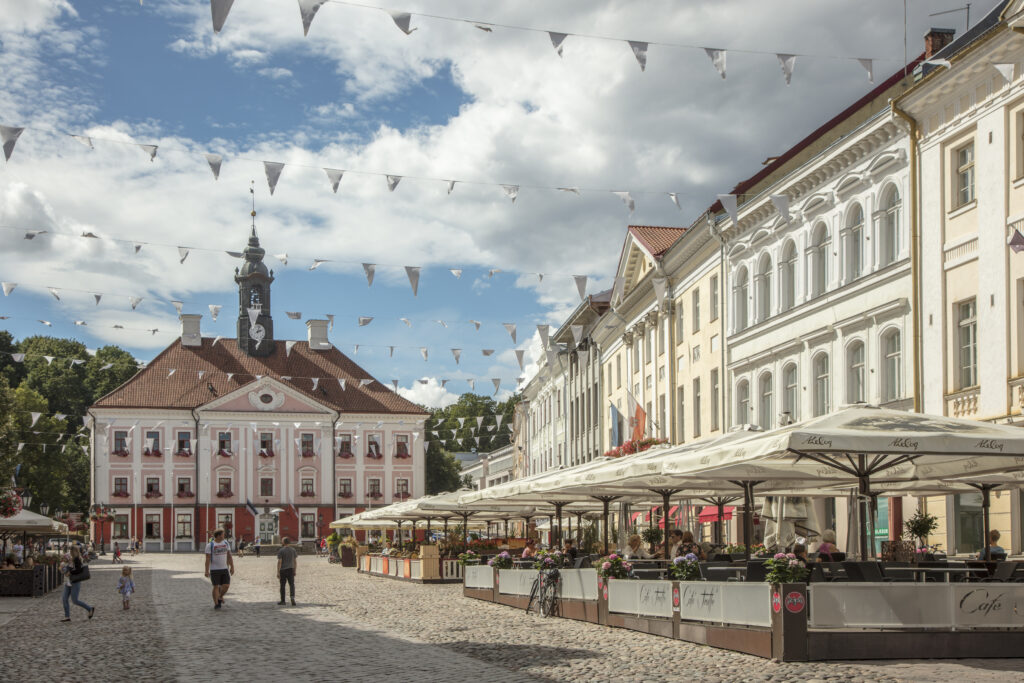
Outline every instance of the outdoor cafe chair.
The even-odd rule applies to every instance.
[[[1013,561],[1004,561],[997,564],[995,570],[990,577],[981,579],[982,582],[1022,582],[1022,579],[1015,579],[1014,575],[1018,567],[1018,563]]]
[[[662,577],[662,569],[634,569],[632,573],[632,578],[643,580],[660,580]]]
[[[712,580],[709,576],[708,569],[718,567],[731,567],[733,563],[722,561],[712,561],[708,562],[699,562],[698,565],[701,578],[707,580]],[[729,575],[734,575],[731,571]]]
[[[894,577],[884,576],[880,565],[876,562],[872,561],[843,561],[843,565],[850,580],[860,582],[893,582],[902,580],[909,581],[913,581],[913,577],[909,577],[905,579],[898,579]]]
[[[820,563],[830,581],[848,581],[849,579],[841,562],[836,561],[834,562],[824,562]]]
[[[810,564],[810,573],[808,579],[808,583],[821,583],[828,582],[829,578],[825,574],[821,563],[814,562]]]
[[[747,564],[747,569],[745,577],[745,581],[750,582],[764,582],[767,574],[763,559],[750,559]]]

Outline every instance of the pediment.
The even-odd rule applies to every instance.
[[[892,167],[898,165],[903,165],[907,159],[905,150],[901,148],[897,150],[888,150],[876,156],[869,165],[867,171],[873,177],[877,176],[887,171]]]
[[[636,286],[654,267],[654,261],[652,257],[630,233],[624,248],[624,255],[620,269],[619,276],[624,278],[623,298],[628,297],[630,293]]]
[[[332,413],[331,409],[313,400],[292,388],[286,383],[270,377],[262,377],[239,388],[204,405],[201,410],[219,412],[249,412],[257,414]],[[296,381],[311,381],[305,377]]]
[[[762,227],[757,230],[750,239],[750,245],[755,246],[764,240],[769,239],[772,235],[772,231],[766,227]]]
[[[839,180],[835,188],[835,193],[842,197],[851,194],[864,186],[865,182],[863,176],[857,173],[848,173]]]
[[[807,199],[801,207],[801,212],[805,218],[809,219],[831,208],[835,205],[835,195],[831,192],[821,192],[813,195]]]

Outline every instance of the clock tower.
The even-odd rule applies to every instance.
[[[248,355],[255,357],[267,357],[274,352],[273,322],[270,312],[270,286],[274,279],[273,272],[268,270],[263,261],[265,250],[261,248],[254,226],[243,254],[246,261],[241,268],[235,270],[235,280],[239,289],[239,311],[237,323],[237,341],[240,348]]]

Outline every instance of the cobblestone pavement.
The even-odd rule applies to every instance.
[[[251,680],[350,681],[387,678],[399,681],[590,681],[802,681],[970,681],[991,679],[1024,681],[1024,659],[780,664],[759,658],[628,631],[561,619],[544,620],[511,608],[463,598],[459,586],[421,585],[365,576],[317,558],[302,556],[297,577],[297,607],[279,607],[273,558],[240,558],[225,609],[213,610],[201,555],[149,555],[132,560],[138,592],[129,611],[122,611],[115,587],[119,569],[101,561],[92,563],[92,579],[83,586],[82,598],[99,609],[91,622],[80,608],[72,607],[72,624],[61,623],[60,592],[27,602],[2,628],[0,663],[46,656],[48,677],[69,681],[220,681]]]

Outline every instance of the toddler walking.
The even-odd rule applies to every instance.
[[[123,609],[128,611],[130,598],[135,589],[132,577],[132,568],[126,565],[122,570],[122,574],[119,579],[117,587],[117,591],[121,594],[123,603]]]

